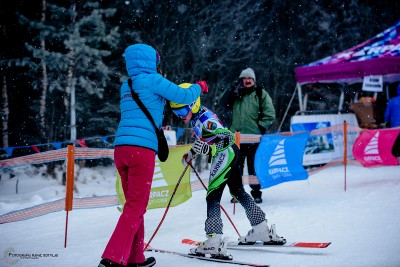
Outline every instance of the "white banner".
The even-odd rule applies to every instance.
[[[322,164],[326,163],[339,158],[343,158],[344,150],[343,140],[344,142],[343,131],[333,131],[333,130],[323,134],[310,135],[303,156],[303,165],[308,166]],[[355,114],[350,113],[348,114],[334,114],[312,115],[299,115],[291,117],[291,131],[293,132],[310,131],[318,129],[327,128],[337,125],[342,125],[345,119],[348,125],[358,126],[358,123]],[[352,157],[351,152],[351,148],[359,134],[358,132],[352,132],[348,131],[347,135],[348,139],[348,156]]]
[[[176,131],[172,130],[165,130],[164,128],[164,132],[168,145],[169,146],[173,146],[177,145]]]
[[[365,76],[363,79],[362,91],[378,92],[382,92],[383,90],[383,84],[382,79],[383,81],[382,75],[378,76]]]

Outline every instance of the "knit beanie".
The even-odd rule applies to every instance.
[[[255,74],[253,69],[249,68],[245,69],[241,72],[241,73],[239,77],[240,78],[249,77],[253,79],[255,83],[256,81],[256,79]]]

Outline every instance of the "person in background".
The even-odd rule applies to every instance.
[[[397,88],[397,96],[390,99],[388,103],[385,111],[384,118],[385,122],[392,128],[395,127],[400,126],[400,83]]]
[[[231,255],[226,252],[227,239],[223,238],[223,225],[221,217],[220,202],[225,187],[227,184],[231,194],[238,199],[245,210],[246,215],[252,227],[248,234],[239,238],[239,241],[243,243],[253,243],[257,241],[261,241],[267,244],[271,244],[282,245],[287,241],[276,234],[275,225],[268,227],[264,212],[255,203],[252,197],[245,191],[243,187],[240,167],[238,166],[237,161],[240,156],[240,152],[235,142],[235,138],[233,133],[225,127],[216,114],[200,104],[200,98],[198,98],[193,103],[187,104],[176,102],[170,102],[170,106],[172,110],[183,122],[188,123],[192,126],[196,139],[190,150],[182,156],[182,164],[187,167],[197,155],[206,155],[211,163],[206,200],[207,204],[207,218],[205,222],[205,230],[207,239],[197,247],[190,250],[192,254],[211,254],[212,258],[232,259]],[[190,84],[181,84],[181,87],[190,88]]]
[[[388,103],[385,111],[384,118],[385,122],[392,128],[400,126],[400,84],[398,84],[397,91],[397,96],[390,99]],[[400,135],[399,135],[396,140],[393,146],[392,153],[395,157],[400,157]]]
[[[126,79],[122,84],[120,91],[120,105],[121,117],[116,134],[114,144],[114,162],[121,178],[122,187],[126,200],[123,211],[105,249],[98,267],[116,267],[123,266],[136,267],[140,266],[145,267],[156,265],[156,261],[154,257],[145,258],[144,251],[144,216],[149,198],[155,164],[155,159],[158,147],[158,140],[153,126],[143,112],[132,98],[130,88]],[[140,99],[149,111],[158,127],[162,124],[164,107],[166,100],[184,103],[190,103],[198,98],[202,90],[207,89],[207,85],[203,80],[187,89],[182,88],[163,77],[160,73],[160,56],[154,48],[145,44],[135,44],[126,48],[124,56],[128,75],[132,82],[133,90],[138,94]]]
[[[230,97],[233,111],[232,114],[232,122],[230,129],[233,133],[238,132],[242,134],[265,134],[275,120],[275,111],[272,100],[268,93],[261,87],[256,84],[256,78],[254,70],[250,68],[246,68],[240,73],[238,82],[235,83],[230,92],[231,96]],[[240,156],[238,160],[238,163],[241,169],[241,173],[243,176],[244,163],[247,158],[247,166],[248,174],[256,179],[256,174],[254,166],[254,159],[259,143],[247,143],[245,144],[240,144]],[[256,203],[262,203],[262,197],[261,186],[257,183],[250,183],[251,190],[251,194]],[[236,201],[233,197],[232,202]]]

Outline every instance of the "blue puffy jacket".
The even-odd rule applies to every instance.
[[[397,90],[397,92],[398,96],[393,98],[389,100],[384,116],[385,122],[389,122],[390,123],[390,127],[395,127],[400,126],[400,85],[399,83]]]
[[[194,101],[199,97],[201,90],[200,85],[194,84],[186,89],[182,88],[166,79],[161,75],[157,73],[156,64],[156,50],[150,46],[143,44],[136,44],[128,47],[125,51],[126,68],[129,76],[132,80],[132,86],[135,92],[139,94],[140,99],[149,111],[158,127],[161,127],[163,116],[164,107],[166,100],[178,103],[188,104]],[[157,152],[158,144],[157,138],[154,127],[133,99],[126,79],[120,89],[120,94],[121,98],[120,103],[121,119],[116,134],[114,142],[114,146],[127,145],[131,145],[149,148]]]

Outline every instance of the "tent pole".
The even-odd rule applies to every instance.
[[[385,87],[386,91],[385,89],[386,93],[386,99],[389,100],[390,99],[389,92],[389,85],[387,82]]]
[[[307,92],[305,92],[303,100],[303,104],[302,105],[303,111],[306,111],[307,109],[308,99],[309,93]]]
[[[278,128],[277,132],[279,133],[281,130],[281,126],[282,128],[283,122],[284,122],[289,110],[294,98],[297,88],[297,86],[296,86],[291,98],[286,110],[284,115]],[[299,101],[301,101],[300,99]]]
[[[297,89],[298,91],[299,105],[300,111],[304,111],[302,95],[301,86],[298,82],[296,85],[296,89],[295,90]]]
[[[343,110],[344,98],[344,89],[346,89],[347,85],[345,84],[344,83],[344,88],[342,88],[339,90],[341,91],[339,100],[338,113],[339,114],[341,114],[342,108]]]

